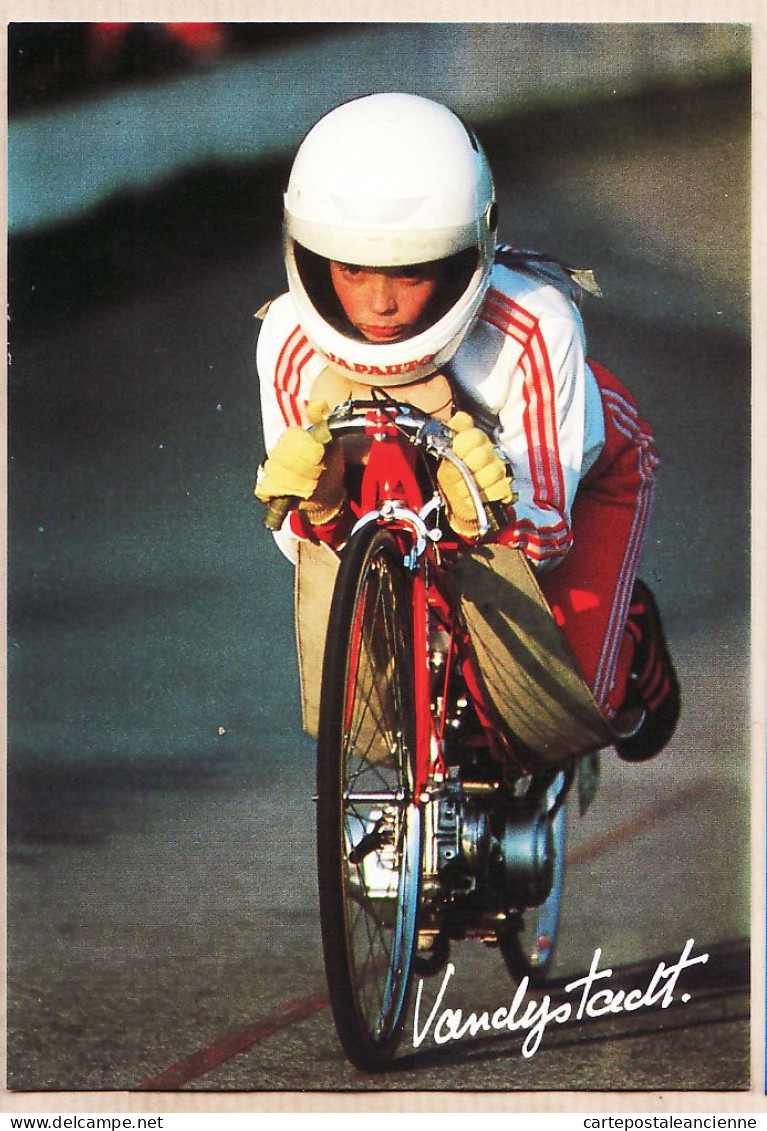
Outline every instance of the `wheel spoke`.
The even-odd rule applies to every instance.
[[[375,592],[364,594],[367,607],[361,606],[360,638],[357,649],[355,670],[350,681],[350,689],[353,693],[354,710],[347,738],[349,748],[369,768],[382,759],[371,752],[376,739],[391,749],[395,745],[396,735],[390,728],[391,717],[400,718],[402,713],[401,694],[392,669],[396,646],[391,575],[371,567],[371,575],[375,580]],[[382,657],[386,670],[380,670]]]

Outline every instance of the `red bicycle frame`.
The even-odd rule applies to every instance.
[[[468,636],[460,626],[453,599],[440,580],[439,556],[442,550],[460,552],[460,539],[444,543],[430,537],[422,538],[418,546],[420,517],[427,502],[416,471],[418,451],[415,445],[408,442],[385,410],[371,410],[366,416],[364,432],[371,442],[364,463],[359,501],[352,504],[360,520],[373,516],[399,537],[403,555],[411,570],[412,592],[416,740],[415,797],[426,801],[428,782],[443,780],[445,773],[442,751],[450,682],[457,662],[479,719],[485,731],[485,739],[500,760],[508,755],[508,751],[491,718],[477,672]],[[441,694],[436,695],[430,670],[430,610],[432,619],[444,629],[449,640],[440,679]],[[433,698],[442,704],[437,713],[432,707]]]

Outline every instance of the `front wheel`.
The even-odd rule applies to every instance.
[[[543,803],[554,812],[551,823],[554,860],[552,886],[546,899],[538,906],[511,913],[506,924],[498,933],[499,948],[511,975],[517,982],[528,976],[531,984],[538,985],[545,981],[551,969],[559,926],[565,867],[566,815],[566,792],[568,784],[565,772],[559,772],[547,791]]]
[[[349,545],[341,563],[331,609],[324,660],[318,743],[317,841],[321,929],[327,979],[336,1028],[345,1053],[355,1066],[367,1071],[383,1068],[395,1054],[407,1011],[417,933],[424,817],[415,797],[415,730],[413,624],[411,586],[396,539],[382,527],[363,528]]]

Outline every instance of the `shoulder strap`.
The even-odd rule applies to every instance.
[[[272,303],[276,300],[270,299],[261,306],[254,314],[254,318],[260,321],[264,320]]]
[[[544,253],[515,248],[505,244],[501,244],[496,247],[495,261],[512,269],[525,271],[543,278],[550,282],[568,287],[576,303],[580,297],[578,291],[582,290],[596,297],[602,297],[603,293],[591,269],[574,268]],[[577,293],[572,294],[573,287]]]

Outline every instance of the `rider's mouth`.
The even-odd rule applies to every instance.
[[[398,325],[388,326],[361,325],[359,328],[363,335],[370,340],[377,341],[391,341],[400,338],[403,334],[405,328]]]

